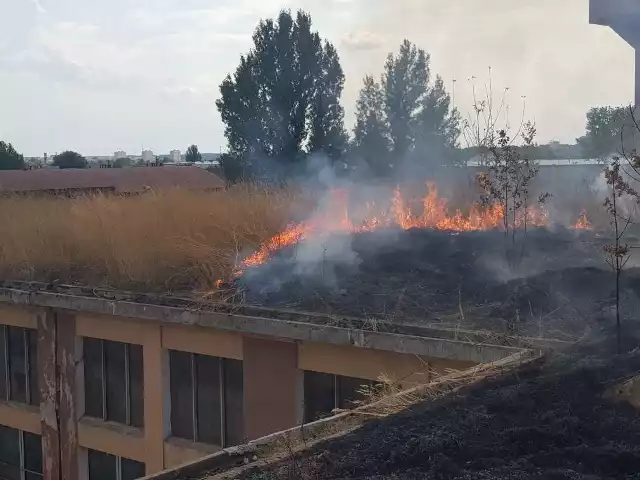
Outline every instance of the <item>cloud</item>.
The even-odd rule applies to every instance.
[[[112,142],[125,148],[133,137],[145,136],[145,141],[173,149],[173,142],[196,142],[215,150],[224,142],[223,129],[214,106],[221,80],[236,67],[239,57],[251,47],[251,36],[260,18],[275,17],[281,8],[304,9],[310,13],[317,31],[337,46],[347,79],[343,101],[347,114],[347,128],[351,127],[353,108],[364,74],[380,75],[387,52],[395,52],[403,38],[408,38],[431,53],[433,72],[442,75],[447,85],[457,78],[456,104],[465,112],[471,97],[469,82],[463,81],[474,74],[484,86],[487,65],[492,65],[496,90],[508,84],[513,92],[512,112],[516,112],[520,94],[527,94],[527,112],[539,122],[542,142],[551,137],[569,141],[584,130],[584,114],[590,105],[627,103],[633,94],[633,52],[609,30],[588,25],[585,0],[564,0],[563,9],[557,10],[557,0],[531,2],[459,0],[452,2],[423,0],[205,0],[0,0],[9,4],[11,18],[0,30],[0,91],[9,92],[3,110],[14,112],[0,117],[0,132],[9,132],[24,145],[25,152],[41,152],[80,140],[97,151],[110,151]],[[140,110],[156,112],[162,120],[139,122]],[[48,108],[25,108],[24,103],[32,98]],[[83,118],[82,135],[77,134],[76,118]],[[197,118],[199,122],[180,123],[179,118]],[[56,124],[55,135],[51,129],[31,126]],[[91,124],[100,123],[100,128],[90,129]]]
[[[369,31],[357,31],[355,32],[350,32],[341,38],[340,43],[343,47],[354,50],[373,50],[381,48],[386,42],[385,36],[378,33],[373,33]]]
[[[35,5],[37,12],[41,14],[45,14],[46,12],[46,11],[41,4],[39,0],[31,0],[31,2]]]

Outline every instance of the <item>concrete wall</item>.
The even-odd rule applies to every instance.
[[[206,328],[48,308],[0,306],[0,324],[38,329],[39,379],[42,400],[41,408],[0,401],[0,424],[43,436],[46,470],[45,479],[62,478],[71,480],[86,478],[86,448],[96,450],[143,462],[148,474],[215,452],[217,448],[170,437],[169,412],[168,350],[177,350],[243,361],[244,436],[249,439],[294,426],[300,422],[303,410],[302,371],[309,370],[374,380],[383,374],[407,384],[426,382],[430,377],[429,371],[466,368],[473,363],[429,358],[358,347],[339,346],[316,342],[284,340],[279,338],[243,334]],[[83,362],[81,336],[141,345],[143,349],[144,375],[144,428],[140,429],[84,417]]]

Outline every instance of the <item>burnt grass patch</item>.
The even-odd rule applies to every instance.
[[[517,239],[517,248],[511,247],[511,240],[498,231],[452,232],[422,229],[403,231],[384,230],[343,237],[337,249],[332,242],[286,248],[276,254],[268,263],[248,270],[237,282],[246,302],[259,305],[415,324],[436,324],[467,329],[488,329],[523,335],[568,338],[579,338],[589,328],[612,322],[615,292],[613,272],[605,262],[603,248],[611,239],[590,231],[554,230],[540,228],[528,231],[523,249],[521,238]],[[640,270],[628,267],[623,275],[623,318],[632,318],[638,309],[640,288]],[[507,247],[512,249],[511,260],[506,254]]]
[[[282,461],[258,473],[250,473],[244,478],[278,479],[282,478],[347,479],[585,479],[640,478],[640,413],[628,404],[605,399],[602,394],[614,384],[640,371],[640,351],[605,358],[583,349],[558,355],[535,369],[479,383],[459,390],[435,401],[420,404],[400,414],[367,422],[356,431],[316,445],[294,457]]]

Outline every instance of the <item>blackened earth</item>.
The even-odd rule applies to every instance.
[[[572,352],[558,355],[544,365],[534,370],[480,383],[434,401],[421,404],[403,413],[384,419],[370,421],[352,433],[314,446],[294,462],[288,459],[259,474],[262,479],[290,478],[345,479],[640,479],[640,412],[626,403],[606,399],[602,394],[614,384],[640,371],[640,356],[638,352],[615,356],[591,355],[587,352]]]
[[[343,238],[338,249],[331,243],[315,246],[313,260],[299,246],[283,250],[267,264],[248,270],[239,282],[248,303],[266,306],[378,319],[411,324],[436,324],[458,328],[499,330],[518,334],[573,339],[613,321],[615,294],[615,274],[607,264],[603,247],[612,241],[608,236],[586,231],[535,229],[517,237],[515,243],[498,231],[456,233],[432,230],[415,229],[406,231],[379,231]],[[623,321],[635,319],[640,297],[640,270],[633,268],[633,256],[621,278]]]

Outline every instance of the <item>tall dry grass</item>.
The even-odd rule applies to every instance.
[[[309,205],[298,191],[286,188],[275,189],[244,185],[218,192],[199,192],[180,190],[159,191],[131,197],[96,195],[72,199],[44,197],[16,197],[0,199],[0,278],[67,282],[127,288],[168,291],[210,287],[219,278],[228,276],[239,258],[279,231]]]

